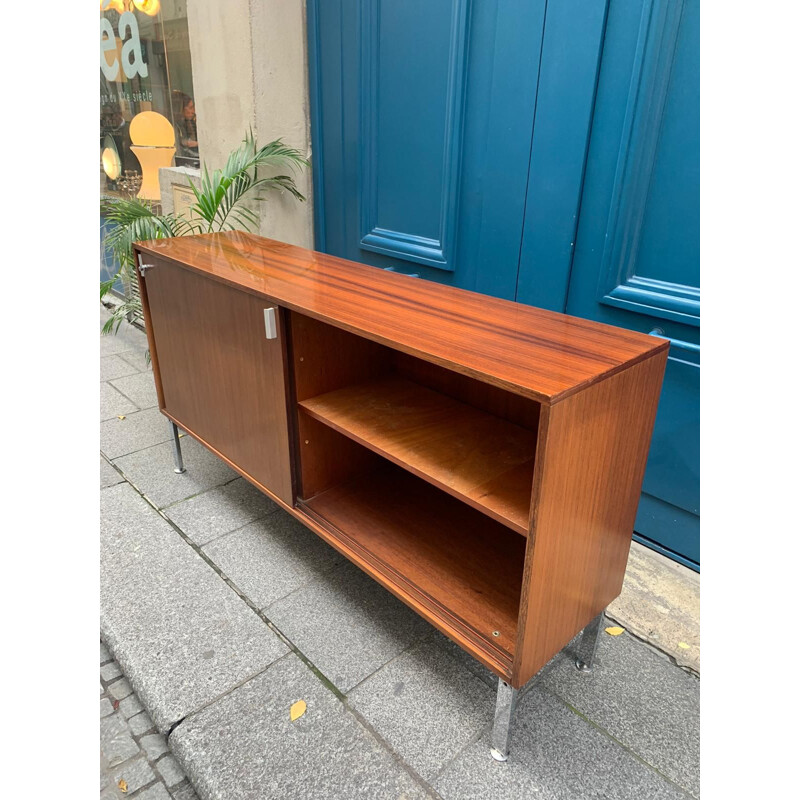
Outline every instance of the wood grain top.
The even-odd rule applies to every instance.
[[[391,272],[246,233],[232,232],[138,242],[137,249],[191,268],[214,279],[373,340],[547,404],[554,403],[670,346],[667,340]]]

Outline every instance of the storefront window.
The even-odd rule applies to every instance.
[[[171,165],[198,166],[199,158],[186,7],[188,0],[100,0],[100,136],[101,194],[143,197],[159,202],[157,168]]]

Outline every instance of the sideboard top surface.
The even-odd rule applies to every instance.
[[[387,271],[247,233],[235,231],[136,243],[138,250],[181,264],[219,281],[262,296],[288,308],[545,403],[553,403],[669,347],[664,339]]]

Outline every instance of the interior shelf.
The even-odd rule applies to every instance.
[[[299,404],[309,415],[523,535],[527,535],[536,439],[537,433],[401,377],[391,376],[348,387],[303,400]]]
[[[433,618],[482,641],[482,649],[502,651],[507,659],[512,658],[515,646],[526,541],[506,528],[384,460],[379,468],[352,478],[309,499],[299,502],[299,506],[336,530],[339,537],[381,572],[388,581],[413,597]]]

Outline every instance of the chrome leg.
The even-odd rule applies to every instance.
[[[174,472],[178,474],[182,474],[186,471],[183,462],[180,440],[179,439],[179,430],[176,424],[170,420],[168,420],[170,427],[171,425],[172,438],[174,461],[175,465]]]
[[[604,622],[604,611],[603,611],[584,628],[578,646],[578,653],[575,664],[578,669],[584,672],[591,671],[596,652],[600,632]]]
[[[519,691],[503,680],[499,678],[493,729],[492,733],[491,754],[494,759],[504,763],[508,757],[511,725]]]

